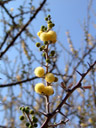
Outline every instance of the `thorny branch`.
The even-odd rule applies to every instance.
[[[62,101],[58,106],[52,113],[48,113],[47,117],[45,121],[42,125],[41,128],[48,128],[48,123],[51,119],[51,118],[57,114],[58,110],[60,110],[62,106],[66,103],[67,100],[70,96],[77,88],[82,88],[80,87],[84,88],[82,86],[82,82],[85,77],[89,72],[92,68],[93,70],[93,68],[96,63],[96,61],[91,65],[90,65],[87,71],[81,75],[81,77],[78,83],[68,92],[67,93],[65,97],[64,97]]]

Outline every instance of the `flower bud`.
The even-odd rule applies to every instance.
[[[29,111],[29,107],[25,107],[25,113],[27,113],[28,115]]]
[[[54,82],[57,82],[58,80],[58,78],[56,76]]]
[[[30,114],[34,114],[34,111],[32,110],[30,110]]]
[[[52,50],[50,55],[53,56],[54,56],[55,52],[56,51]]]
[[[51,15],[49,15],[46,17],[51,18]]]
[[[49,23],[48,26],[49,30],[50,29],[53,27],[53,23]]]
[[[47,45],[48,43],[48,41],[44,41],[44,44]]]
[[[41,46],[39,49],[39,51],[42,51],[43,50]]]
[[[48,17],[45,17],[45,21],[48,21]]]
[[[19,118],[20,120],[24,120],[24,116],[22,114]]]
[[[34,116],[32,116],[32,121],[35,123],[39,122],[38,121],[38,119]]]
[[[37,127],[39,125],[35,123],[34,126],[35,127]]]
[[[45,26],[41,26],[41,29],[39,30],[44,31],[45,30]]]
[[[43,44],[41,47],[43,51],[45,47],[45,46]]]
[[[46,59],[46,62],[49,63],[50,63],[50,59]]]
[[[27,128],[30,124],[28,121],[26,124]]]
[[[36,47],[40,47],[40,43],[38,41],[36,44]]]

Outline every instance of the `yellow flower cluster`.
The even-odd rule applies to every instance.
[[[43,77],[45,72],[43,68],[42,67],[39,67],[35,68],[34,74],[38,77]],[[51,73],[47,73],[45,76],[45,80],[49,83],[50,83],[54,82],[55,78],[53,74]]]
[[[54,94],[54,90],[53,90],[52,86],[46,86],[42,83],[39,83],[35,85],[35,91],[40,94],[43,94],[49,96],[53,94]],[[45,80],[49,83],[51,83],[55,81],[55,78],[53,74],[52,73],[48,73],[44,76],[45,71],[44,70],[42,67],[37,67],[34,72],[37,77],[45,77]]]
[[[55,52],[53,49],[50,53],[50,55],[48,54],[49,50],[47,46],[52,43],[55,43],[57,41],[57,37],[56,32],[51,29],[56,25],[51,21],[51,17],[52,16],[48,15],[49,16],[44,19],[47,21],[47,26],[41,26],[41,28],[39,32],[37,34],[39,37],[42,42],[43,40],[43,45],[42,45],[38,42],[36,43],[36,47],[39,47],[39,50],[44,53],[42,55],[44,58],[45,56],[46,62],[47,65],[50,64],[51,60],[50,62],[51,57],[53,57],[55,53]],[[38,77],[43,77],[41,78],[45,79],[46,83],[47,86],[46,86],[42,83],[37,83],[35,86],[35,91],[40,94],[47,95],[45,96],[49,96],[55,93],[54,92],[52,85],[51,87],[51,84],[53,82],[57,82],[58,80],[59,79],[52,74],[53,73],[48,72],[48,70],[46,70],[46,73],[42,67],[38,67],[34,70],[34,74]]]
[[[52,41],[52,43],[55,43],[57,39],[57,36],[55,31],[49,30],[51,31],[45,32],[39,31],[37,34],[41,40],[42,41]]]
[[[49,96],[53,94],[54,94],[54,90],[53,90],[52,86],[46,86],[42,83],[39,83],[35,85],[35,91],[40,94],[43,94]]]

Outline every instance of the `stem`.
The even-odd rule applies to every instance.
[[[50,112],[49,105],[49,96],[46,96],[46,112],[49,113]],[[48,47],[49,43],[46,47],[46,59],[49,59],[48,52]],[[46,61],[46,75],[48,72],[48,63]],[[46,82],[46,86],[48,86],[48,82]]]
[[[32,126],[33,124],[30,118],[29,114],[26,114],[28,118],[30,123],[31,123]]]
[[[49,96],[46,96],[46,112],[49,113],[50,112],[49,105]]]

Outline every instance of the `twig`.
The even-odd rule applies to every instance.
[[[57,126],[62,124],[66,124],[69,120],[63,121],[62,119],[60,122],[53,125],[48,125],[48,127],[57,127]]]
[[[38,78],[39,77],[31,77],[33,78],[28,78],[25,80],[20,81],[7,84],[4,84],[0,85],[0,88],[8,87],[15,86],[19,84],[27,82]]]

